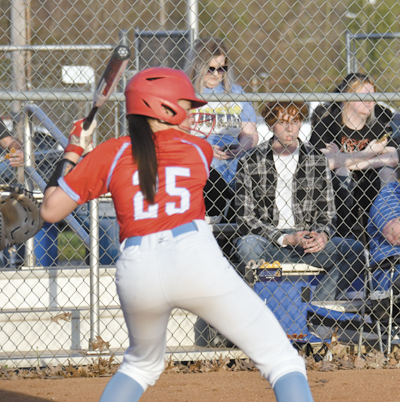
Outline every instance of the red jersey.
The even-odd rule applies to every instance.
[[[157,147],[158,169],[158,186],[154,204],[149,205],[140,190],[138,169],[133,160],[131,142],[129,137],[123,137],[109,140],[99,145],[89,154],[66,176],[59,180],[60,187],[75,201],[79,204],[83,204],[108,192],[112,195],[120,229],[120,242],[129,237],[136,236],[141,236],[173,228],[196,219],[205,219],[205,208],[203,196],[203,189],[209,175],[209,169],[213,155],[212,148],[207,141],[174,129],[169,129],[155,133]]]

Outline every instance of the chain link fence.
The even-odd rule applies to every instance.
[[[93,91],[116,44],[128,44],[133,54],[116,93],[99,112],[96,143],[126,134],[123,90],[127,81],[138,71],[154,65],[190,70],[197,60],[192,50],[200,38],[212,37],[224,41],[223,51],[204,58],[191,73],[197,92],[209,102],[202,112],[216,114],[217,125],[209,139],[214,147],[213,169],[205,190],[207,219],[221,248],[239,274],[256,291],[281,322],[289,338],[300,347],[334,338],[361,350],[371,347],[390,352],[398,340],[396,269],[399,212],[397,174],[399,159],[399,57],[400,45],[399,2],[394,0],[296,1],[243,1],[151,0],[132,3],[125,0],[81,3],[10,0],[1,2],[0,31],[0,114],[9,132],[24,145],[26,168],[11,168],[4,156],[11,151],[5,148],[0,160],[1,182],[21,182],[41,200],[45,183],[63,152],[72,122],[85,116],[90,109]],[[46,225],[31,241],[3,252],[0,274],[0,365],[28,366],[69,360],[83,364],[94,356],[113,353],[120,359],[129,342],[113,279],[119,250],[118,227],[112,202],[108,196],[78,208],[69,218],[55,225]],[[224,355],[239,359],[245,355],[219,332],[188,311],[175,310],[168,325],[167,352],[176,360],[193,360]],[[330,242],[324,257],[315,257],[315,250],[304,257],[305,241],[316,242],[315,232],[324,234],[321,241],[340,235],[334,249]],[[349,86],[343,80],[349,73],[364,73],[370,80],[361,79],[361,85]],[[298,153],[290,143],[297,132],[303,144]],[[311,239],[292,239],[291,234],[304,231],[310,233]],[[310,156],[320,168],[322,161],[328,160],[324,170],[304,161]],[[252,234],[258,236],[248,249],[243,246]],[[381,144],[372,142],[386,134],[391,138]],[[272,119],[263,119],[279,103]],[[281,128],[286,140],[275,141]],[[249,150],[258,143],[260,153]],[[286,141],[283,154],[276,151]],[[377,195],[388,182],[387,192]],[[318,149],[325,148],[326,160]],[[304,105],[309,113],[299,113]],[[367,231],[369,214],[373,217]]]

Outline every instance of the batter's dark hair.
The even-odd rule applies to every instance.
[[[140,189],[147,201],[151,204],[155,204],[155,197],[157,189],[157,173],[158,167],[155,137],[146,116],[138,115],[129,115],[128,118],[129,131],[132,145],[132,151],[134,162],[137,164],[139,173],[139,181]]]

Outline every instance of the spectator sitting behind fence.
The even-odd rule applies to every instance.
[[[24,165],[24,155],[21,149],[21,144],[15,139],[7,128],[3,120],[0,117],[0,146],[7,151],[8,159],[11,167],[20,167]],[[7,260],[9,256],[8,250],[4,255],[2,250],[0,253],[0,267],[4,267],[8,263],[4,260]]]
[[[213,158],[210,176],[204,190],[207,215],[211,216],[220,215],[226,206],[226,200],[233,197],[234,184],[237,162],[237,157],[254,146],[258,143],[258,135],[256,123],[256,113],[250,102],[213,101],[202,107],[201,112],[215,115],[215,128],[207,140],[213,147]],[[234,84],[232,68],[226,47],[222,40],[215,38],[208,37],[195,41],[193,48],[189,53],[185,67],[185,71],[191,80],[197,92],[206,94],[243,93],[242,88],[238,85]],[[204,128],[209,132],[209,127]]]
[[[360,226],[357,230],[357,224],[361,223],[361,229],[366,228],[367,216],[368,212],[381,186],[396,179],[395,169],[399,163],[399,152],[398,145],[392,140],[384,139],[382,143],[378,144],[374,141],[391,135],[392,131],[390,124],[391,113],[389,109],[378,106],[373,101],[335,102],[317,108],[312,120],[315,125],[309,142],[318,149],[322,150],[329,159],[331,167],[334,171],[333,182],[338,219],[337,224],[338,234],[344,237],[352,237],[360,231]],[[340,93],[357,93],[364,94],[376,92],[375,83],[371,78],[359,73],[354,73],[346,76],[336,91]]]
[[[269,263],[274,261],[296,263],[304,263],[324,269],[328,271],[314,292],[314,300],[324,301],[337,299],[347,288],[362,270],[364,264],[363,245],[355,240],[333,237],[335,212],[331,175],[327,158],[321,153],[298,139],[301,125],[308,113],[306,105],[302,102],[286,103],[269,102],[262,110],[262,116],[274,134],[273,138],[255,147],[249,154],[240,158],[236,178],[236,206],[238,227],[242,236],[237,245],[238,254],[241,262],[247,265],[249,261],[262,259]]]
[[[386,258],[394,256],[400,256],[400,183],[398,181],[387,184],[380,192],[373,203],[370,211],[368,227],[367,227],[370,238],[370,251],[372,264],[377,264]],[[379,300],[380,305],[387,307],[389,304],[389,289],[390,279],[388,270],[377,269],[373,274],[374,278],[374,286],[375,292],[371,294],[373,300]],[[400,265],[396,265],[396,269],[393,276],[394,284],[393,289],[394,295],[400,294]]]
[[[21,145],[11,134],[7,128],[3,120],[0,117],[0,146],[5,150],[9,151],[9,162],[12,167],[19,167],[23,166],[24,162],[24,155],[21,149]]]

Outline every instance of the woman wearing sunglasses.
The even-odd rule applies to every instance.
[[[199,110],[203,113],[215,115],[215,128],[207,140],[213,147],[213,157],[211,176],[205,188],[205,197],[208,216],[220,215],[226,205],[226,198],[231,198],[234,187],[234,178],[236,171],[238,157],[258,143],[258,136],[256,122],[256,113],[250,102],[217,101],[210,102]],[[197,92],[208,94],[213,93],[217,94],[228,93],[244,93],[240,85],[234,84],[232,70],[228,56],[227,48],[220,39],[208,37],[196,40],[193,47],[189,53],[185,68],[187,74],[191,80]],[[207,129],[207,122],[203,128]]]

